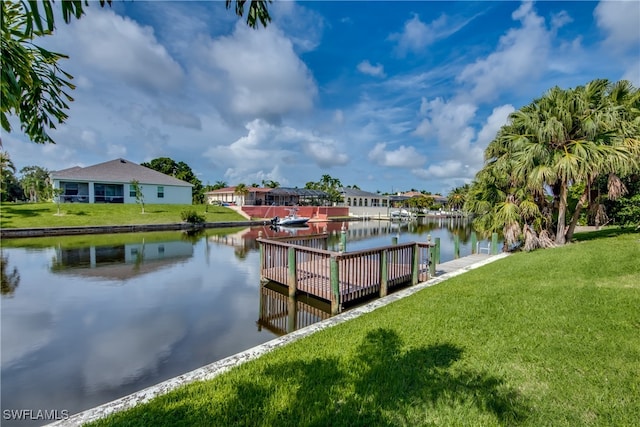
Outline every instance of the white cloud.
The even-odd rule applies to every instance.
[[[402,145],[394,150],[385,150],[387,143],[378,143],[369,153],[368,158],[374,162],[381,166],[404,168],[416,168],[422,166],[426,160],[426,157],[421,154],[412,146],[408,146]]]
[[[595,9],[594,14],[598,27],[607,35],[604,43],[607,48],[619,53],[630,51],[634,51],[637,59],[638,50],[640,47],[640,2],[633,0],[631,1],[601,1]],[[636,66],[640,67],[640,63],[636,62]]]
[[[396,51],[398,55],[403,56],[410,52],[418,53],[440,37],[440,33],[446,26],[447,19],[445,15],[442,16],[428,25],[421,21],[418,15],[414,14],[413,18],[405,22],[403,29],[401,33],[394,33],[389,36],[389,40],[397,41]]]
[[[228,99],[228,106],[221,102],[221,111],[230,108],[232,112],[248,118],[260,117],[270,119],[279,117],[284,114],[300,111],[307,111],[312,108],[317,89],[310,72],[294,51],[292,42],[273,24],[266,29],[255,31],[240,22],[231,35],[218,38],[211,42],[204,52],[208,57],[211,66],[224,72],[212,90],[225,92]],[[209,81],[218,74],[214,72],[205,83],[210,91]]]
[[[61,26],[55,37],[51,39],[51,43],[60,44],[67,47],[74,46],[72,56],[85,66],[119,79],[132,86],[148,91],[174,91],[181,87],[184,75],[180,65],[170,56],[165,48],[156,39],[153,28],[140,25],[129,18],[117,15],[112,11],[89,7],[86,16],[66,26]],[[91,86],[85,82],[93,78],[84,75],[83,86]]]
[[[423,179],[465,177],[468,173],[467,169],[463,163],[457,160],[449,160],[429,166],[427,169],[415,169],[411,172],[416,176]]]
[[[508,104],[496,107],[495,107],[482,128],[478,133],[476,140],[476,143],[479,147],[484,149],[496,136],[499,129],[507,123],[508,117],[515,109],[512,105]]]
[[[384,66],[378,63],[374,66],[367,60],[366,60],[359,63],[357,67],[358,71],[364,74],[370,75],[376,77],[385,77]]]
[[[329,168],[333,166],[346,165],[349,161],[348,154],[340,153],[335,143],[330,140],[320,140],[316,139],[307,143],[304,151],[313,158],[317,165],[323,168]]]
[[[475,133],[473,129],[469,124],[474,117],[477,109],[475,105],[458,101],[446,102],[441,98],[437,98],[433,100],[429,101],[423,98],[420,109],[421,114],[428,116],[423,119],[416,129],[414,134],[426,138],[436,138],[441,146],[452,148],[457,152],[461,154],[468,154],[469,145],[474,137]]]
[[[263,171],[266,165],[287,169],[306,162],[310,159],[317,165],[324,168],[346,164],[349,160],[348,155],[342,152],[334,140],[317,136],[307,130],[300,130],[287,126],[274,125],[260,118],[249,122],[246,126],[248,133],[228,145],[218,145],[207,150],[204,154],[217,168],[226,170],[225,176],[238,182],[246,182],[257,179]],[[271,178],[282,182],[283,176],[279,179]],[[300,156],[301,152],[305,152],[306,156]]]
[[[457,81],[470,87],[470,96],[477,101],[492,101],[505,91],[525,86],[525,82],[536,78],[543,74],[549,54],[551,43],[551,33],[546,29],[544,19],[536,14],[531,2],[524,2],[512,15],[512,19],[521,21],[522,25],[520,29],[511,29],[500,39],[498,49],[485,58],[479,59],[466,67],[457,77]]]

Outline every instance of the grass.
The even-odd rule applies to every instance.
[[[190,384],[139,406],[95,422],[92,426],[321,426],[436,425],[475,426],[512,425],[535,426],[633,426],[640,420],[640,279],[640,233],[629,233],[542,251],[517,254],[452,279],[353,320],[304,338],[238,367],[210,381]]]
[[[59,247],[64,249],[81,248],[91,246],[98,246],[121,245],[129,243],[139,243],[142,241],[149,243],[154,242],[163,242],[175,240],[176,238],[189,239],[200,239],[206,236],[224,236],[232,234],[245,229],[247,227],[225,227],[200,230],[193,237],[183,231],[169,231],[147,232],[102,234],[89,234],[65,236],[45,237],[31,237],[11,239],[2,239],[2,247],[14,247],[36,249],[55,247]]]
[[[182,222],[181,212],[190,209],[194,210],[206,217],[207,222],[245,221],[246,219],[234,211],[226,207],[197,205],[175,205],[163,204],[145,205],[145,213],[141,214],[141,207],[136,204],[96,204],[66,203],[60,205],[60,216],[56,203],[3,203],[0,207],[0,228],[29,228],[75,226],[125,225],[177,223]]]

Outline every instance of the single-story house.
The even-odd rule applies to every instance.
[[[290,206],[301,204],[306,205],[323,205],[329,196],[327,193],[319,190],[314,190],[298,188],[289,188],[285,187],[269,188],[247,187],[245,194],[235,192],[237,187],[226,187],[219,189],[210,191],[205,193],[208,204],[216,203],[229,204],[233,204],[239,206],[259,206],[263,205]]]
[[[135,188],[130,182],[137,181],[141,189],[145,204],[192,204],[192,184],[121,158],[84,168],[78,166],[50,173],[53,187],[61,189],[60,201],[65,202],[92,203],[124,203],[131,204],[137,202]]]
[[[365,191],[358,189],[343,187],[341,190],[343,201],[341,205],[352,207],[386,207],[388,204],[389,198],[380,194]]]
[[[236,187],[232,186],[210,191],[205,193],[207,203],[210,204],[216,203],[227,204],[231,204],[239,206],[250,205],[262,205],[266,204],[266,197],[265,195],[271,188],[246,187],[246,194],[236,193]]]

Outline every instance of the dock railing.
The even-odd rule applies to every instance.
[[[332,315],[341,311],[343,303],[353,302],[369,296],[386,296],[391,288],[402,285],[414,285],[433,276],[435,269],[433,249],[435,245],[431,243],[418,243],[414,242],[351,252],[335,252],[303,245],[317,245],[322,239],[303,239],[296,237],[275,240],[259,238],[261,281],[270,280],[287,286],[289,296],[294,297],[299,290],[331,302]]]

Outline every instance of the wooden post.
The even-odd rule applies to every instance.
[[[334,315],[340,313],[340,297],[339,280],[339,276],[338,263],[336,257],[330,257],[330,272],[331,294],[331,314]]]
[[[440,264],[440,237],[436,237],[435,240],[435,262],[436,264]]]
[[[343,222],[341,229],[340,244],[341,242],[342,250],[340,251],[346,251],[347,245],[347,240],[345,223]]]
[[[324,250],[328,250],[328,244],[329,238],[326,224],[323,228],[323,245],[322,245]]]
[[[289,293],[289,297],[293,297],[296,295],[297,287],[297,278],[296,257],[296,253],[295,248],[289,246],[288,251],[288,273],[287,282]]]
[[[382,250],[380,257],[381,257],[380,262],[380,297],[385,297],[388,293],[388,276],[387,257],[388,253],[387,250]]]
[[[287,312],[288,316],[287,323],[287,332],[290,333],[297,329],[297,306],[296,297],[294,296],[288,298],[287,307]]]
[[[495,231],[493,234],[492,232],[491,249],[491,254],[493,255],[497,255],[498,253],[498,235]]]
[[[418,282],[419,264],[419,247],[417,243],[413,245],[412,262],[412,275],[411,284],[415,286]]]
[[[259,287],[259,319],[262,320],[264,319],[264,292],[262,280],[261,279],[261,284]],[[259,333],[262,329],[262,322],[257,322],[258,329]]]
[[[474,254],[477,252],[477,233],[474,231],[472,231],[471,234],[471,253]]]
[[[460,258],[460,239],[458,235],[454,235],[454,259]]]
[[[436,247],[437,246],[433,245],[429,247],[429,277],[431,278],[435,277],[436,267]]]
[[[261,281],[263,278],[264,264],[265,266],[264,257],[264,250],[263,243],[260,241],[261,237],[261,232],[259,232],[259,241],[258,239],[259,247],[259,259],[260,277]]]
[[[392,237],[392,245],[394,245],[394,246],[398,244],[398,238],[399,237],[396,236]]]

